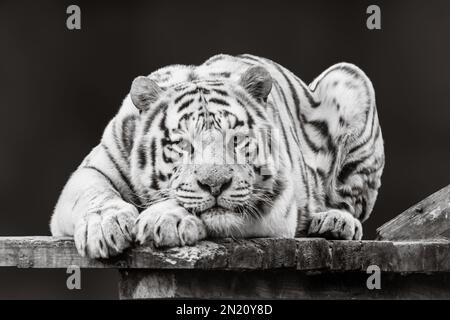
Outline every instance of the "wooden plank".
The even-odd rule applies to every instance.
[[[296,239],[297,244],[296,257],[297,262],[296,269],[308,271],[309,270],[313,271],[318,270],[330,270],[332,266],[333,256],[333,243],[321,238],[314,239],[308,238],[303,238],[301,239]]]
[[[357,273],[350,272],[342,273],[311,273],[287,269],[283,270],[225,271],[217,270],[143,270],[121,271],[121,275],[119,287],[119,298],[125,299],[175,298],[227,299],[450,299],[450,274],[436,273],[430,275],[422,274],[416,274],[382,273],[380,277],[381,289],[368,290],[366,283],[369,275],[361,272]]]
[[[190,247],[175,248],[164,250],[158,250],[151,247],[141,247],[132,249],[120,256],[110,259],[100,259],[96,260],[80,257],[71,238],[35,237],[0,237],[0,267],[37,268],[65,268],[74,265],[84,268],[113,268],[117,269],[128,268],[186,268],[190,269],[195,268],[226,268],[227,264],[226,247],[209,241],[203,241],[196,246]]]
[[[410,240],[439,239],[450,239],[450,185],[442,189],[415,205],[411,207],[396,217],[377,229],[377,240],[389,240],[393,241]]]
[[[387,241],[329,241],[322,239],[307,238],[299,239],[257,239],[241,240],[223,239],[215,241],[202,241],[197,246],[159,250],[152,247],[138,247],[130,250],[121,256],[108,260],[91,260],[78,255],[72,239],[68,238],[36,237],[0,237],[0,267],[39,268],[65,268],[74,265],[84,268],[149,269],[175,269],[220,270],[291,270],[324,272],[331,271],[356,271],[365,272],[368,266],[376,264],[382,271],[402,273],[417,273],[450,272],[450,242],[441,240],[397,242]]]

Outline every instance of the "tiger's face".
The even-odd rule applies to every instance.
[[[261,216],[270,207],[272,199],[279,193],[283,174],[277,167],[276,154],[277,142],[272,127],[267,120],[265,105],[271,86],[271,77],[263,68],[253,67],[242,76],[240,83],[236,83],[214,80],[202,80],[179,84],[171,88],[161,89],[148,78],[140,78],[141,84],[133,84],[131,97],[137,107],[143,102],[147,107],[141,109],[141,131],[134,149],[135,159],[132,170],[133,176],[138,177],[140,188],[151,203],[166,198],[175,198],[179,205],[202,219],[212,235],[225,236],[234,234],[244,223]],[[133,88],[137,94],[133,96]]]

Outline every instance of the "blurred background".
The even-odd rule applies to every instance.
[[[136,75],[145,75],[158,68],[170,64],[199,64],[216,53],[240,54],[249,53],[270,58],[291,70],[307,83],[332,64],[342,61],[354,63],[365,71],[374,84],[386,151],[386,164],[381,189],[374,213],[365,225],[365,240],[374,238],[376,228],[427,196],[450,183],[449,147],[450,131],[450,1],[326,1],[320,0],[298,1],[235,1],[178,1],[130,1],[117,3],[108,1],[10,1],[0,0],[0,189],[0,236],[49,235],[48,223],[57,197],[69,176],[99,139],[106,124],[118,109]],[[117,275],[113,270],[82,270],[82,290],[67,291],[65,270],[21,270],[0,268],[0,298],[49,298],[66,299],[117,298]],[[66,28],[66,9],[71,3],[81,7],[81,31],[71,31]],[[381,7],[381,30],[368,30],[366,26],[366,7],[375,3]]]

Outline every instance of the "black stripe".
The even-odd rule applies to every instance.
[[[283,67],[271,60],[266,58],[260,58],[263,60],[267,63],[272,65],[276,67],[277,69],[284,77],[288,82],[289,86],[291,90],[296,92],[297,94],[297,91],[294,86],[289,79],[288,76],[292,77],[301,88],[308,101],[313,108],[317,108],[321,103],[317,101],[315,101],[308,86],[301,81],[298,77],[289,70]],[[285,70],[288,74],[287,76],[285,72]],[[298,96],[297,99],[299,101]],[[300,111],[300,109],[297,110]],[[294,100],[295,102],[295,97]]]
[[[294,141],[298,147],[299,150],[301,150],[301,147],[299,139],[296,131],[293,127],[294,126],[290,126],[290,128],[291,134],[294,140]]]
[[[228,95],[229,94],[225,91],[220,89],[212,89],[214,92],[222,96],[227,97]]]
[[[310,174],[311,175],[312,175],[316,189],[319,187],[319,183],[317,175],[319,174],[312,168],[308,165],[307,164],[305,165]]]
[[[332,155],[332,161],[330,165],[329,172],[329,173],[333,172],[333,170],[336,164],[337,151],[336,148],[337,148],[333,141],[333,139],[329,131],[328,125],[325,121],[321,121],[317,120],[315,121],[310,121],[306,123],[312,125],[313,125],[321,134],[324,138],[326,138],[328,153]]]
[[[288,84],[289,88],[290,92],[291,90],[291,95],[294,101],[294,106],[298,117],[299,114],[300,116],[301,111],[300,110],[300,101],[296,90],[291,81],[288,77],[284,72],[282,68],[277,64],[272,62],[275,67],[278,71],[284,78]]]
[[[312,108],[316,108],[320,106],[321,102],[315,101],[314,98],[311,93],[310,90],[297,76],[293,75],[294,78],[298,84],[299,84],[303,91],[308,101]]]
[[[151,143],[150,150],[150,154],[151,164],[153,168],[151,169],[156,170],[156,140],[157,139],[153,138]]]
[[[206,95],[210,94],[211,91],[209,91],[211,90],[203,87],[197,87],[197,90],[202,93]]]
[[[164,112],[160,122],[159,125],[160,130],[164,133],[165,138],[168,138],[169,136],[169,131],[166,126],[166,124],[167,112]]]
[[[230,198],[243,198],[249,195],[247,194],[242,194],[238,195],[232,194],[228,196],[232,197]]]
[[[364,196],[360,196],[362,197],[356,202],[361,204],[361,211],[359,216],[359,220],[361,220],[361,221],[366,219],[369,213],[367,209],[367,202]]]
[[[194,199],[199,200],[203,199],[203,197],[193,196],[177,195],[179,198],[190,199]]]
[[[265,121],[267,121],[267,118],[259,108],[245,96],[243,94],[236,92],[236,96],[237,94],[236,100],[240,106],[247,110],[247,108],[251,108],[256,114],[259,118]],[[244,101],[241,100],[246,100]]]
[[[110,152],[109,148],[103,143],[101,143],[101,145],[104,149],[109,159],[113,164],[115,168],[124,182],[130,190],[134,196],[135,193],[136,194],[134,189],[129,179],[126,174],[122,171],[119,165]]]
[[[144,130],[144,135],[147,134],[153,122],[157,116],[161,112],[166,112],[166,111],[168,107],[167,103],[163,102],[157,106],[150,115],[147,119],[145,123]]]
[[[221,81],[217,80],[207,80],[205,81],[209,86],[216,87],[221,87],[225,84]]]
[[[302,181],[306,192],[306,198],[308,203],[309,203],[310,197],[310,192],[309,187],[308,180],[306,176],[306,170],[300,170],[301,176]]]
[[[145,144],[140,144],[137,151],[138,153],[138,165],[141,170],[144,169],[147,164],[147,154],[146,156],[147,151],[144,145]]]
[[[292,116],[291,108],[289,108],[286,104],[286,108],[284,109],[287,109],[289,115],[289,119],[294,127],[295,126],[296,126],[294,119],[295,119],[293,115]],[[278,93],[280,95],[281,90],[282,91],[278,83],[276,83],[276,86],[275,86]],[[298,117],[297,118],[298,120]],[[298,139],[298,136],[297,137]]]
[[[247,124],[250,130],[251,129],[252,129],[255,123],[254,119],[253,118],[249,112],[247,111],[249,110],[246,110],[247,120]]]
[[[317,168],[316,171],[318,175],[319,175],[323,182],[326,178],[326,175],[324,171],[320,168]]]
[[[195,99],[190,99],[186,101],[178,108],[178,112],[180,112],[191,105],[194,100]]]
[[[210,103],[214,103],[219,105],[228,106],[229,106],[229,103],[226,101],[222,99],[218,98],[212,98],[207,101]]]
[[[318,153],[319,151],[323,151],[323,148],[320,147],[315,145],[315,144],[310,138],[306,131],[305,132],[304,123],[308,121],[301,115],[298,119],[300,123],[300,130],[304,139],[308,146],[313,152]],[[285,106],[288,108],[288,106],[287,99],[283,90],[280,90],[279,94],[280,94]]]
[[[195,89],[188,91],[187,91],[183,93],[174,100],[174,103],[177,104],[185,97],[190,95],[194,95],[194,94],[198,93],[198,88],[195,88]]]
[[[324,121],[316,120],[312,120],[314,121],[307,121],[307,125],[308,124],[314,127],[322,136],[326,138],[330,137],[328,126],[328,124]]]
[[[300,160],[302,175],[304,172],[306,182],[307,194],[308,203],[310,206],[311,202],[311,194],[313,194],[313,190],[310,188],[312,188],[309,182],[310,182],[311,179],[310,178],[308,169],[306,168],[306,164],[304,160],[304,158],[302,152],[300,152],[300,157],[299,162]]]
[[[150,156],[152,169],[152,173],[151,180],[152,180],[151,187],[152,188],[156,190],[159,190],[159,187],[157,179],[158,178],[156,172],[156,140],[157,139],[153,138],[151,143],[150,150]]]
[[[373,106],[372,110],[368,110],[367,109],[365,113],[366,117],[366,122],[364,127],[362,131],[359,133],[358,138],[360,138],[365,132],[366,127],[368,124],[368,115],[370,111],[372,111],[371,131],[370,137],[372,135],[376,117],[377,117],[376,110],[376,106]]]

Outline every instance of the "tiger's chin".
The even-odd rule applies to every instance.
[[[248,222],[248,218],[244,215],[226,208],[215,206],[197,214],[204,223],[206,227],[208,235],[212,237],[243,237],[244,225]]]

